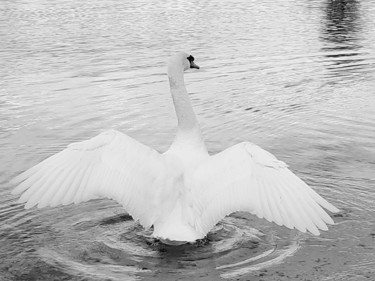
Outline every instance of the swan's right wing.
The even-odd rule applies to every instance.
[[[203,233],[207,233],[221,218],[235,211],[247,211],[259,217],[264,218],[279,225],[283,225],[289,228],[296,228],[303,232],[309,231],[315,235],[319,235],[319,229],[327,230],[327,225],[334,222],[322,207],[334,212],[339,210],[320,196],[305,183],[289,170],[284,162],[277,160],[275,156],[256,145],[248,142],[244,142],[233,146],[211,157],[199,166],[193,175],[192,195],[197,201],[196,206],[198,219],[194,221],[195,227]]]
[[[19,185],[13,190],[13,194],[22,194],[18,202],[26,203],[25,208],[30,208],[36,205],[40,207],[64,205],[86,201],[98,198],[109,198],[118,201],[134,219],[139,220],[142,225],[148,227],[152,225],[157,214],[157,203],[155,199],[160,187],[164,185],[166,174],[165,160],[161,154],[126,135],[114,130],[110,130],[88,140],[71,144],[64,150],[50,157],[16,177],[12,182]]]

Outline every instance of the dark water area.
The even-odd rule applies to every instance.
[[[253,280],[340,280],[351,281],[374,280],[375,270],[375,1],[261,1],[74,1],[30,1],[18,0],[0,2],[0,280]],[[192,53],[202,69],[185,74],[186,83],[210,153],[216,153],[240,141],[248,140],[273,153],[320,194],[340,209],[340,213],[333,215],[335,225],[318,237],[293,231],[243,213],[236,213],[221,221],[201,244],[172,247],[156,243],[148,238],[151,233],[132,220],[117,203],[107,200],[97,200],[63,207],[25,210],[9,192],[14,188],[9,181],[16,175],[62,149],[69,143],[88,139],[107,129],[114,128],[160,151],[167,150],[175,134],[176,122],[166,74],[166,62],[169,56],[180,50]]]

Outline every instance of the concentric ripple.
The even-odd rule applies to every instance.
[[[58,229],[53,232],[59,234],[37,251],[42,261],[65,274],[96,280],[140,280],[147,277],[170,278],[176,277],[188,280],[205,276],[212,276],[213,272],[215,276],[223,278],[232,278],[242,276],[252,271],[262,269],[280,262],[297,251],[299,247],[298,238],[293,238],[287,241],[278,238],[273,235],[267,235],[251,227],[251,220],[238,216],[225,218],[209,233],[206,240],[200,243],[177,246],[168,246],[156,241],[150,237],[152,230],[145,230],[128,215],[124,213],[114,215],[103,209],[95,213],[79,214],[86,219],[69,218],[69,222],[63,220],[55,225]],[[101,219],[95,220],[89,218],[97,218]]]

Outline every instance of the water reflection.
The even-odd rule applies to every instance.
[[[333,48],[338,49],[355,49],[359,47],[357,44],[359,35],[358,34],[361,29],[360,21],[359,8],[359,4],[357,1],[349,0],[329,0],[326,5],[325,9],[326,17],[324,32],[322,38],[327,41],[330,42],[334,45]]]
[[[219,271],[213,269],[217,268],[216,260],[212,246],[211,244],[204,246],[204,250],[200,249],[195,246],[185,246],[174,247],[166,246],[164,248],[159,249],[159,256],[157,264],[152,266],[159,269],[154,274],[156,278],[157,275],[158,280],[175,280],[176,276],[181,275],[186,277],[182,280],[195,279],[198,275],[200,279],[209,275],[210,280],[219,280],[220,276]],[[208,268],[212,269],[211,271],[207,271]],[[191,275],[190,278],[187,276]]]
[[[324,53],[325,58],[330,62],[326,67],[329,71],[330,75],[336,78],[345,77],[353,77],[361,71],[363,66],[363,62],[367,59],[363,56],[360,35],[361,27],[359,2],[350,0],[328,0],[325,7],[325,17],[321,38],[323,42],[323,46],[321,49]]]

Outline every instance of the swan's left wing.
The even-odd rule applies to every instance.
[[[196,208],[200,218],[194,222],[196,228],[206,233],[220,220],[225,216],[236,211],[247,211],[259,217],[264,218],[279,225],[283,225],[291,229],[296,228],[303,232],[309,231],[315,235],[319,235],[319,229],[328,230],[326,223],[332,225],[333,221],[323,208],[335,213],[339,210],[324,199],[288,169],[285,163],[276,159],[272,154],[249,142],[244,142],[231,147],[211,157],[200,165],[193,175],[192,194],[198,201]]]
[[[16,177],[13,181],[18,186],[13,190],[13,194],[22,194],[19,202],[26,203],[25,208],[30,208],[36,205],[40,207],[63,205],[82,202],[98,198],[109,198],[118,201],[135,220],[139,220],[143,226],[148,227],[152,225],[159,209],[157,205],[158,196],[162,187],[164,187],[166,178],[166,164],[163,156],[151,148],[122,133],[115,130],[111,130],[102,133],[91,139],[69,145],[66,149],[50,157]]]

